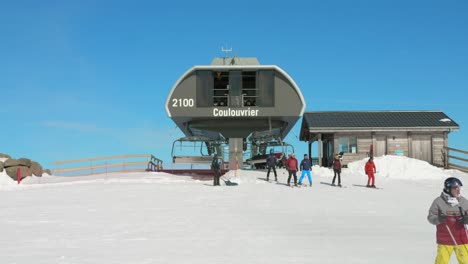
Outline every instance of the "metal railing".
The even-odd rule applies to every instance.
[[[159,159],[150,154],[128,154],[130,155],[107,156],[103,157],[87,158],[75,160],[56,161],[51,164],[58,166],[52,172],[53,175],[62,176],[67,176],[90,175],[112,172],[133,172],[153,170],[158,170],[162,169],[162,160]]]
[[[159,171],[163,169],[163,161],[157,158],[152,155],[149,161],[148,162],[146,171]]]
[[[461,156],[455,156],[454,152],[459,155],[461,154],[468,155],[468,152],[466,151],[461,150],[447,147],[443,147],[442,154],[444,166],[445,169],[455,169],[468,173],[468,159],[460,157]],[[461,164],[455,164],[451,161],[453,160],[460,161],[462,162],[458,162]]]

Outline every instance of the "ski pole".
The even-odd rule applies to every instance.
[[[460,248],[457,243],[450,229],[446,223],[445,225],[449,233],[451,238],[454,243],[456,249],[459,253],[463,261],[463,264],[465,264],[465,259],[462,253]]]
[[[465,217],[466,215],[466,213],[465,215],[461,206],[459,208],[460,214],[462,217],[462,221],[463,221]],[[464,221],[463,223],[464,227],[466,236],[468,240],[468,231],[466,225],[465,223],[464,225]],[[465,248],[466,250],[466,245],[464,246]]]
[[[460,214],[462,217],[462,219],[464,219],[466,215],[464,215],[462,207],[459,207]],[[463,223],[465,229],[465,233],[467,237],[468,240],[468,231],[466,227],[466,224]]]

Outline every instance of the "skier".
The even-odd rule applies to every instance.
[[[338,186],[341,187],[341,177],[340,177],[342,165],[341,166],[340,156],[337,154],[336,153],[333,163],[334,177],[332,181],[332,186],[335,186],[335,181],[337,175],[338,177]]]
[[[460,194],[462,183],[458,178],[452,177],[445,179],[443,193],[432,202],[427,218],[430,223],[436,225],[436,238],[438,246],[437,251],[437,255],[435,260],[435,264],[445,264],[449,263],[450,258],[454,250],[459,263],[468,263],[468,234],[465,226],[468,222],[467,212],[468,210],[468,200],[462,196]]]
[[[268,167],[267,177],[267,181],[269,181],[269,176],[271,169],[273,170],[275,177],[275,181],[277,181],[277,174],[275,166],[276,168],[277,161],[274,153],[272,152],[270,152],[270,154],[268,158],[266,159],[266,163]]]
[[[368,161],[365,165],[365,173],[367,174],[368,178],[367,185],[366,187],[376,188],[375,183],[375,178],[374,173],[376,172],[376,168],[374,163],[373,161],[373,157],[370,157]],[[372,184],[369,183],[373,182],[372,183]]]
[[[213,185],[216,186],[220,186],[220,175],[221,177],[220,170],[220,164],[217,153],[215,154],[213,158],[211,166],[214,173],[214,181]]]
[[[297,178],[298,162],[296,158],[294,153],[292,153],[290,157],[287,159],[286,163],[286,167],[288,171],[289,174],[287,182],[287,185],[290,186],[291,175],[292,176],[294,176],[294,185],[297,186]]]
[[[310,170],[311,168],[311,162],[307,154],[304,154],[304,159],[301,161],[300,166],[301,172],[302,170],[301,176],[298,183],[300,185],[302,185],[302,180],[303,180],[306,173],[311,187],[312,185],[312,179]]]

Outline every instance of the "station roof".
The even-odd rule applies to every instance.
[[[377,128],[386,128],[390,129],[407,128],[436,128],[459,129],[459,125],[454,121],[449,118],[446,114],[440,111],[327,111],[325,112],[306,112],[303,116],[303,127],[307,128],[311,131],[326,130],[357,130]]]
[[[211,64],[212,65],[218,66],[221,65],[260,65],[259,61],[254,57],[239,57],[235,56],[231,58],[228,57],[224,58],[214,58]]]

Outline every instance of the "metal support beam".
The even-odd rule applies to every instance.
[[[322,166],[322,158],[323,160],[322,153],[323,144],[322,141],[322,134],[320,133],[318,133],[318,154],[319,166]]]

